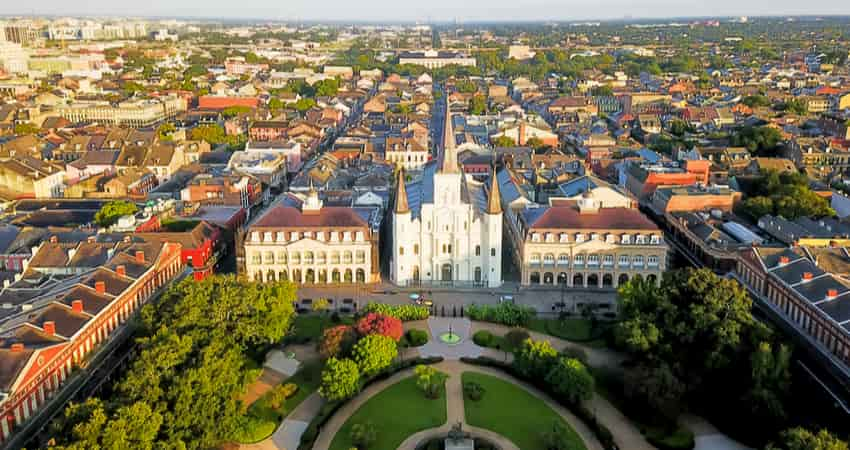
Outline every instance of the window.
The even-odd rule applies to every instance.
[[[481,250],[481,249],[480,245],[476,245],[475,250],[475,256],[480,256]]]
[[[358,250],[356,253],[356,263],[359,264],[364,264],[366,261],[366,252],[362,250]]]
[[[296,252],[295,252],[290,255],[290,259],[292,264],[300,264],[301,260],[300,253]]]
[[[316,263],[319,264],[326,264],[326,262],[327,256],[325,252],[318,252],[316,255]]]
[[[496,250],[495,248],[491,248],[491,257],[495,257],[496,255]]]
[[[552,254],[548,254],[544,255],[544,264],[549,265],[554,265],[555,259],[554,255]]]
[[[649,266],[652,267],[657,267],[659,264],[659,258],[656,256],[648,256],[647,261]]]
[[[346,264],[351,264],[352,262],[352,252],[350,251],[345,251],[343,254],[343,263]]]
[[[285,242],[285,233],[283,232],[277,232],[276,237],[276,241],[279,242]]]
[[[633,259],[633,263],[634,265],[639,267],[644,265],[644,260],[643,256],[639,256],[634,256]]]
[[[599,234],[597,233],[592,233],[590,239],[592,241],[598,241],[599,239]]]
[[[256,252],[252,254],[252,264],[261,264],[261,254],[260,252]]]
[[[585,240],[585,235],[580,233],[579,232],[576,236],[575,241],[578,243],[583,243]]]
[[[604,255],[603,260],[603,265],[606,266],[613,266],[614,262],[614,256],[612,255]]]
[[[606,235],[606,243],[610,243],[612,244],[616,242],[616,236],[613,234],[610,233]]]
[[[325,239],[325,232],[321,231],[320,231],[316,233],[316,240],[320,241],[324,241]]]
[[[569,264],[569,256],[565,254],[560,254],[558,257],[558,265],[562,265],[565,266]]]
[[[532,236],[532,242],[540,242],[540,234],[536,233],[533,233]]]
[[[251,241],[254,242],[260,242],[260,236],[259,232],[253,232],[251,237]]]
[[[363,242],[364,240],[364,234],[362,231],[358,231],[355,235],[355,240],[358,242]]]
[[[414,256],[419,254],[419,244],[414,244],[413,249]]]
[[[574,260],[574,265],[577,266],[583,266],[584,264],[584,256],[582,255],[575,255]]]
[[[404,255],[404,249],[403,247],[399,247],[399,255],[402,256]]]
[[[287,262],[287,253],[284,251],[280,251],[282,252],[278,252],[277,261],[278,264],[286,264]]]
[[[645,236],[643,235],[637,235],[636,238],[636,244],[641,245],[645,244]]]
[[[271,232],[265,232],[263,235],[263,241],[266,242],[272,242],[273,240],[273,236],[272,238],[273,233]]]
[[[631,235],[627,234],[623,234],[621,237],[621,244],[630,244],[631,242]]]
[[[548,243],[555,242],[555,239],[554,234],[550,233],[546,233],[545,240]]]
[[[660,243],[660,236],[658,235],[652,235],[650,238],[650,242],[651,244],[656,245]]]
[[[535,265],[540,263],[540,258],[541,258],[540,254],[535,254],[532,254],[530,258],[530,263]]]
[[[620,255],[618,265],[622,267],[628,267],[630,264],[630,257],[627,255]]]
[[[304,263],[307,264],[313,264],[314,258],[313,252],[307,251],[309,252],[305,252],[304,257]]]
[[[274,256],[273,252],[269,251],[268,251],[264,253],[264,255],[263,260],[264,264],[273,264],[274,262]]]
[[[340,260],[340,256],[339,252],[336,252],[336,251],[331,254],[331,264],[339,264]]]
[[[448,254],[452,254],[452,246],[450,243],[448,246]]]
[[[559,237],[559,241],[562,243],[565,243],[569,241],[568,236],[569,235],[565,233],[561,233]]]
[[[588,266],[598,266],[599,264],[599,256],[597,255],[588,255],[587,262]]]

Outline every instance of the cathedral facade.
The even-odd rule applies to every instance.
[[[457,161],[456,146],[450,115],[447,107],[443,141],[443,153],[439,161],[431,161],[423,169],[420,178],[406,184],[403,168],[398,174],[392,218],[392,252],[390,264],[390,278],[393,283],[400,286],[414,286],[497,287],[501,285],[502,212],[498,187],[494,170],[488,183],[480,183],[463,173]]]

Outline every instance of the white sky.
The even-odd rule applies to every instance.
[[[26,1],[0,0],[0,15],[24,14],[217,17],[287,20],[327,20],[390,21],[463,20],[468,21],[569,20],[657,17],[767,15],[802,15],[833,14],[850,15],[850,0],[719,0],[705,1],[683,0],[608,0],[595,2],[586,0],[428,0],[422,1],[400,0],[104,0],[30,0]]]

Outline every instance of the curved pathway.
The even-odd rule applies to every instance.
[[[415,450],[417,444],[430,437],[445,436],[454,424],[461,422],[465,430],[491,441],[503,450],[519,450],[516,445],[504,437],[492,431],[470,426],[465,421],[461,375],[465,371],[475,371],[491,375],[518,385],[543,401],[563,418],[580,436],[588,450],[603,450],[601,445],[587,426],[570,412],[553,401],[546,395],[527,383],[517,380],[498,370],[448,360],[433,366],[450,376],[446,382],[447,412],[447,422],[440,427],[421,431],[409,437],[399,446],[399,450]],[[313,447],[314,450],[327,450],[335,436],[346,422],[362,405],[379,392],[413,374],[413,369],[407,369],[385,380],[373,384],[341,408],[327,423],[323,428]]]

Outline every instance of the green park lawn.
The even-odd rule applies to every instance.
[[[493,431],[509,439],[523,450],[544,450],[541,434],[556,420],[570,431],[570,438],[574,443],[574,449],[587,449],[579,436],[558,414],[542,401],[522,388],[495,377],[476,372],[464,372],[461,379],[464,383],[472,381],[479,383],[484,389],[483,398],[476,402],[464,398],[465,419],[470,425]]]
[[[568,341],[577,342],[593,347],[601,347],[605,346],[604,339],[600,339],[610,325],[603,322],[598,323],[596,329],[593,328],[591,321],[583,318],[552,319],[532,318],[526,326],[529,330],[557,337]]]
[[[367,401],[349,418],[336,435],[331,443],[330,450],[348,450],[355,446],[351,443],[350,434],[354,424],[371,422],[377,430],[377,440],[368,450],[395,450],[409,436],[423,430],[443,425],[447,419],[445,389],[438,399],[426,399],[423,393],[416,385],[416,376],[411,376],[385,389]]]

